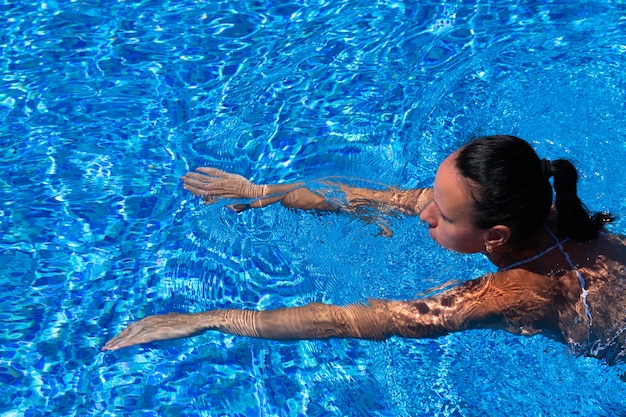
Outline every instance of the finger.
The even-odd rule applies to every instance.
[[[149,342],[151,340],[144,337],[126,338],[121,338],[117,337],[112,339],[103,346],[102,351],[111,351],[132,346]]]
[[[110,340],[102,347],[102,351],[111,351],[119,349],[125,346],[121,346],[122,342],[119,338],[117,338],[115,338]]]
[[[231,174],[222,170],[216,168],[206,167],[198,167],[196,170],[210,176],[221,177],[225,177]]]
[[[103,350],[115,350],[126,346],[124,343],[128,338],[133,337],[134,333],[136,333],[135,325],[136,323],[130,325],[123,330],[116,336],[110,340],[104,345]]]
[[[216,196],[225,197],[227,198],[231,196],[231,193],[227,192],[225,188],[221,182],[203,182],[194,180],[190,180],[183,183],[183,188],[187,190],[200,197]]]
[[[210,176],[198,173],[192,172],[188,172],[182,177],[180,178],[184,181],[195,180],[195,181],[206,182],[214,180],[221,177]]]
[[[237,213],[240,213],[244,211],[252,208],[250,204],[230,204],[225,207]]]
[[[188,183],[185,183],[183,186],[184,189],[196,195],[201,197],[204,193],[202,190]]]
[[[204,188],[198,188],[194,186],[189,184],[185,184],[183,188],[188,191],[197,196],[205,200],[206,201],[210,201],[215,199],[212,192],[211,191]]]
[[[124,342],[126,342],[126,337],[124,337],[123,332],[117,336],[110,340],[103,346],[102,351],[112,350],[116,350],[125,347],[129,346],[129,344]]]
[[[210,186],[215,184],[213,180],[206,177],[202,178],[183,177],[183,181],[184,185],[191,185],[195,187],[196,188],[201,188]]]
[[[130,325],[116,336],[105,344],[102,350],[115,350],[143,343],[150,341],[147,336],[146,327],[141,320]]]

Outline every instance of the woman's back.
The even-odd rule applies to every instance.
[[[606,359],[610,363],[626,359],[626,304],[626,237],[603,232],[594,241],[580,242],[570,239],[557,239],[555,235],[556,221],[550,221],[543,229],[509,264],[491,278],[491,285],[499,290],[494,303],[509,306],[509,311],[504,314],[504,328],[510,332],[529,335],[538,333],[551,334],[563,340],[577,353]],[[488,307],[483,298],[480,302],[483,308]]]
[[[518,268],[536,274],[543,275],[548,279],[553,278],[554,282],[538,283],[542,288],[546,285],[553,288],[552,313],[546,313],[556,315],[556,323],[564,340],[578,353],[603,358],[612,363],[626,355],[626,348],[622,348],[626,339],[626,236],[605,233],[590,242],[579,242],[568,239],[547,241],[548,235],[541,239],[542,243],[536,247],[542,247],[541,256],[534,257],[530,262],[521,261],[514,269]],[[552,232],[547,233],[553,237]]]
[[[581,300],[585,309],[585,321],[590,329],[588,341],[578,340],[578,347],[583,354],[604,358],[611,363],[619,359],[624,360],[626,356],[626,301],[626,237],[622,235],[615,235],[604,233],[591,243],[568,242],[563,243],[564,251],[568,255],[580,274],[579,281],[584,284]],[[577,323],[562,323],[575,329],[580,322],[580,316]]]

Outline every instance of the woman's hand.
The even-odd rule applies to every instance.
[[[159,340],[164,340],[187,337],[201,332],[204,330],[199,324],[199,320],[191,314],[170,313],[165,315],[149,316],[132,324],[112,339],[107,342],[102,349],[103,351],[110,350],[116,350],[122,348]]]
[[[232,174],[215,168],[205,167],[199,167],[196,172],[187,172],[181,179],[184,184],[184,188],[197,196],[202,198],[206,203],[211,203],[215,202],[217,198],[239,199],[244,198],[258,198],[264,195],[265,187],[254,184],[242,176],[236,174]]]

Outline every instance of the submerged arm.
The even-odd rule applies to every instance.
[[[342,307],[326,304],[312,303],[302,307],[286,308],[266,311],[238,310],[233,309],[215,310],[193,314],[184,314],[172,313],[160,316],[150,316],[132,324],[104,346],[103,350],[114,350],[125,347],[153,341],[185,337],[201,333],[208,330],[215,330],[229,334],[277,340],[324,339],[332,337],[345,337],[378,340],[384,339],[392,332],[393,327],[384,305],[351,305]]]
[[[550,298],[548,288],[539,282],[523,280],[520,285],[514,275],[511,279],[494,279],[495,275],[490,275],[450,289],[438,295],[419,300],[403,301],[370,300],[370,304],[355,304],[341,307],[327,304],[314,303],[301,307],[262,311],[226,309],[192,314],[171,313],[161,316],[150,316],[131,325],[107,343],[102,350],[112,350],[153,341],[185,337],[211,330],[237,335],[278,340],[324,339],[332,337],[382,340],[394,335],[415,338],[435,337],[451,332],[473,328],[503,328],[516,333],[533,333],[535,324],[544,322],[550,311]]]
[[[418,215],[421,211],[432,199],[431,189],[410,189],[402,190],[395,188],[387,188],[382,190],[354,187],[344,183],[330,179],[321,181],[324,186],[328,188],[328,194],[339,191],[345,195],[345,201],[335,201],[323,191],[315,192],[306,187],[304,182],[285,184],[257,185],[239,175],[229,173],[213,168],[201,167],[195,172],[189,172],[181,178],[185,189],[202,198],[205,202],[212,203],[218,198],[241,199],[255,199],[251,203],[233,204],[228,207],[237,212],[253,208],[259,208],[279,202],[286,207],[307,210],[332,211],[340,209],[355,210],[363,206],[386,208],[393,210],[397,210],[410,215]]]

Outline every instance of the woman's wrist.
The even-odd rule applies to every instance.
[[[254,189],[255,195],[255,197],[264,197],[268,195],[268,186],[264,184],[258,184],[260,185],[255,185],[255,191]]]

